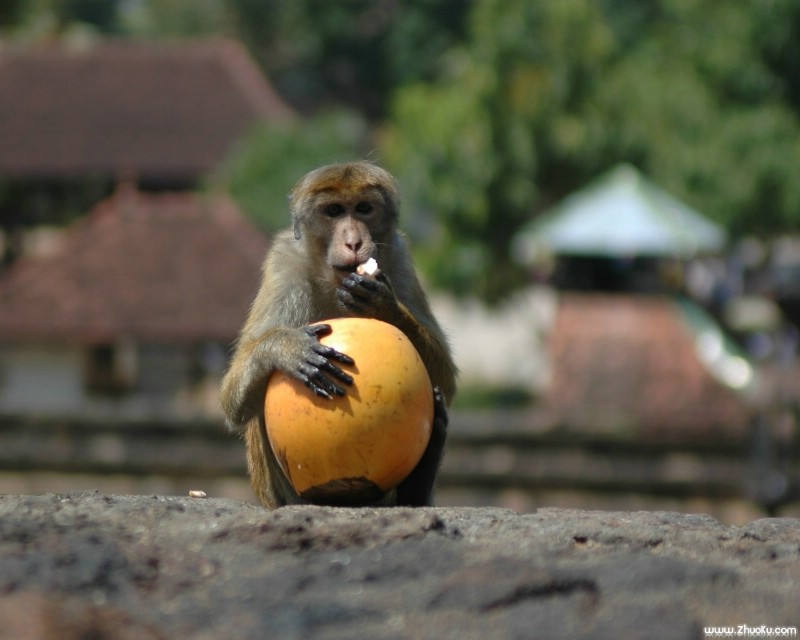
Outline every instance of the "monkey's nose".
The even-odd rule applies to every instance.
[[[356,255],[363,245],[363,241],[359,239],[359,240],[345,242],[346,247],[351,250]]]

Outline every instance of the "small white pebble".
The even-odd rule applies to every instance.
[[[205,498],[208,496],[207,495],[204,491],[200,490],[190,490],[188,493],[190,497],[195,498]]]

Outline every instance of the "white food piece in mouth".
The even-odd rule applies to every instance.
[[[378,270],[378,265],[377,261],[373,258],[369,258],[367,261],[357,267],[357,273],[360,275],[365,275],[372,276],[376,274]]]

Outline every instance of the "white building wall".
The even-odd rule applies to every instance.
[[[131,388],[121,393],[105,394],[88,391],[85,386],[84,369],[87,355],[84,348],[77,346],[8,344],[0,346],[0,413],[18,413],[36,415],[85,415],[124,418],[152,418],[221,416],[218,393],[224,363],[200,376],[194,371],[196,355],[193,347],[169,345],[133,345],[136,352]]]
[[[13,345],[0,346],[0,411],[33,413],[76,412],[86,403],[82,382],[83,355],[81,349],[65,346]]]

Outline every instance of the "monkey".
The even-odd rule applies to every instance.
[[[314,394],[326,399],[345,395],[353,379],[340,365],[354,364],[352,357],[321,344],[320,338],[330,333],[332,327],[320,321],[336,317],[373,317],[396,326],[411,340],[425,365],[434,389],[434,415],[430,442],[415,470],[380,504],[419,506],[432,504],[433,485],[443,452],[448,422],[447,410],[456,391],[457,370],[444,332],[434,316],[414,268],[408,243],[398,226],[400,200],[397,182],[389,172],[368,160],[322,166],[302,177],[289,194],[290,226],[275,235],[263,264],[261,284],[239,336],[221,386],[221,404],[229,430],[244,434],[251,485],[260,502],[268,508],[307,502],[293,490],[269,445],[263,409],[268,379],[278,369],[303,382]],[[357,274],[357,267],[371,258],[376,260],[381,269],[372,276]]]

